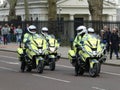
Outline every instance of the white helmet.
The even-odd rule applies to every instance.
[[[41,32],[45,37],[48,33],[48,28],[46,27],[43,27],[41,30]]]
[[[94,33],[95,32],[93,28],[89,27],[91,28],[88,28],[88,33]]]
[[[36,26],[32,25],[31,24],[28,28],[28,32],[32,34],[35,34],[36,32]]]
[[[80,35],[87,32],[87,31],[85,26],[78,26],[76,30],[78,35]]]
[[[42,30],[43,31],[47,32],[48,30],[48,28],[47,27],[43,27]]]

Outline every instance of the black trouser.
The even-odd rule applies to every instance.
[[[115,45],[111,45],[110,54],[110,60],[112,57],[113,50],[115,52],[117,59],[118,57],[118,45],[117,44]]]
[[[7,35],[8,34],[4,34],[3,37],[4,45],[7,44],[7,38],[8,40]]]
[[[109,52],[110,50],[110,44],[108,42],[106,46],[106,51]]]

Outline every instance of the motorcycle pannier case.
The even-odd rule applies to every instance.
[[[74,57],[76,57],[75,54],[74,50],[69,50],[68,55],[68,57],[71,63],[73,63],[73,60],[74,62],[76,58]]]
[[[18,57],[21,57],[23,54],[23,48],[19,48],[17,49]]]

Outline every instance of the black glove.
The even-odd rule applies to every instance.
[[[28,44],[30,41],[31,40],[27,40],[25,43],[25,48],[28,48]]]
[[[77,45],[74,46],[77,48],[77,50],[81,50],[82,49],[81,46],[77,44]]]

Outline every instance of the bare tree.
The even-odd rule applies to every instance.
[[[102,20],[102,16],[103,8],[103,0],[87,0],[89,5],[89,10],[93,21],[94,20]]]
[[[91,16],[92,20],[94,21],[92,25],[94,29],[95,29],[98,34],[100,32],[98,31],[102,28],[101,25],[102,27],[101,23],[102,19],[103,5],[103,0],[87,0],[89,5],[89,9]]]
[[[56,5],[56,0],[48,0],[48,17],[49,25],[49,29],[50,33],[55,34],[56,34],[56,25],[55,21],[57,20],[57,16]]]
[[[8,19],[9,21],[14,20],[18,19],[17,18],[16,13],[16,9],[15,8],[17,4],[17,0],[8,0],[10,6],[9,10],[9,14]]]
[[[29,12],[28,5],[28,1],[26,0],[24,0],[25,13],[25,21],[28,21],[29,19]]]

